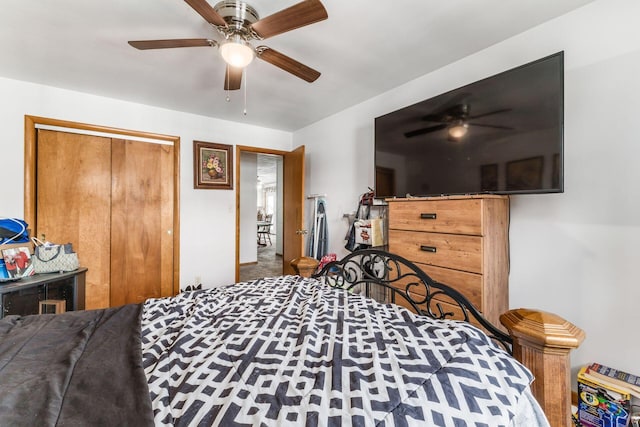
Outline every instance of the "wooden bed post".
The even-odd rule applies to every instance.
[[[530,369],[535,377],[535,381],[531,385],[532,392],[545,413],[552,427],[566,427],[571,425],[570,351],[580,345],[585,337],[584,331],[571,323],[554,314],[528,309],[521,308],[508,311],[500,316],[501,323],[506,327],[513,339],[513,356]]]
[[[319,264],[318,260],[314,258],[303,256],[304,257],[297,258],[291,261],[290,264],[293,268],[296,274],[308,278],[315,273],[316,269]]]

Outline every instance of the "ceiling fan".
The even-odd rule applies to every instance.
[[[205,0],[185,0],[185,2],[213,26],[224,39],[220,42],[210,39],[179,39],[128,41],[130,45],[140,50],[189,47],[219,47],[221,55],[227,64],[224,85],[225,90],[240,90],[243,70],[256,56],[265,61],[308,82],[313,82],[320,76],[319,72],[277,51],[266,46],[253,47],[248,41],[253,40],[262,40],[292,30],[324,20],[328,18],[327,12],[319,0],[306,0],[261,19],[254,8],[241,0],[222,0],[213,7]]]
[[[404,134],[406,138],[410,138],[446,129],[448,130],[448,139],[456,141],[466,135],[470,126],[474,126],[507,130],[513,130],[513,128],[505,126],[490,124],[473,122],[469,121],[493,115],[511,111],[511,108],[504,108],[476,115],[470,115],[470,105],[466,103],[460,103],[436,113],[425,115],[420,119],[424,121],[437,123],[439,124],[410,131]]]

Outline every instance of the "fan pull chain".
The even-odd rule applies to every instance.
[[[246,117],[247,113],[247,88],[248,84],[247,75],[246,69],[248,68],[246,66],[243,70],[244,78],[243,77],[244,83],[244,108],[243,113]]]

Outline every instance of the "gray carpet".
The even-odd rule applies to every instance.
[[[258,258],[258,262],[254,264],[240,265],[240,281],[245,281],[265,277],[272,277],[282,275],[282,256],[277,254],[275,250],[275,240],[273,235],[272,238],[273,245],[259,246],[257,250]]]

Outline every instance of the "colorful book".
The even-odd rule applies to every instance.
[[[597,384],[610,390],[615,390],[620,391],[633,396],[640,399],[640,393],[630,388],[611,381],[598,376],[594,376],[587,366],[582,368],[581,374],[583,378]]]
[[[629,389],[635,396],[640,397],[640,377],[629,373],[606,366],[599,363],[593,363],[587,367],[587,374],[604,381]]]
[[[6,270],[9,278],[16,278],[29,276],[35,273],[29,248],[25,246],[26,247],[21,247],[5,249],[2,250],[2,254]]]
[[[580,370],[577,377],[578,381],[578,408],[577,417],[579,422],[582,427],[627,427],[631,408],[631,394],[627,388],[614,386],[587,375],[588,367],[584,366]]]

